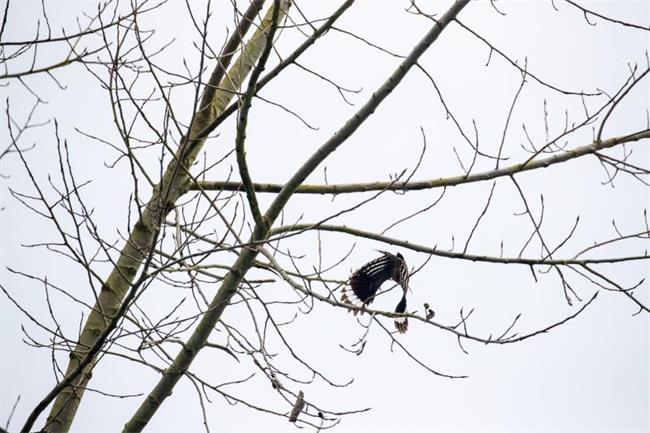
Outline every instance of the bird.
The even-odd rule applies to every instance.
[[[349,287],[344,287],[341,299],[342,303],[359,307],[364,307],[372,303],[376,294],[380,287],[386,280],[391,279],[398,283],[401,287],[403,291],[403,295],[395,309],[395,313],[405,313],[406,309],[406,296],[409,285],[409,276],[408,267],[404,258],[400,253],[394,254],[384,251],[379,251],[383,255],[367,263],[353,273],[349,280]],[[395,317],[394,322],[395,326],[399,333],[405,333],[408,328],[408,322],[407,317]],[[360,311],[356,309],[352,312],[356,315]]]

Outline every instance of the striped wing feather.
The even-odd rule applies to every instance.
[[[349,281],[349,288],[344,288],[341,301],[359,307],[371,304],[376,294],[380,287],[386,280],[391,279],[398,283],[403,288],[403,295],[395,310],[396,313],[406,313],[406,298],[409,282],[409,276],[408,267],[403,257],[399,254],[396,256],[386,252],[383,256],[369,262],[353,273]],[[406,317],[396,317],[394,321],[395,326],[399,333],[406,333],[408,326],[408,321]],[[357,315],[357,309],[353,313]]]
[[[368,304],[372,302],[376,293],[382,284],[391,277],[391,262],[390,257],[384,256],[370,262],[355,272],[350,279],[350,285],[354,293],[361,302]]]

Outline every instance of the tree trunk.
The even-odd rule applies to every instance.
[[[66,376],[73,375],[72,385],[64,388],[58,395],[52,407],[43,430],[49,433],[69,431],[95,363],[90,363],[78,373],[80,363],[118,311],[144,260],[155,244],[160,226],[178,198],[187,192],[191,181],[188,171],[205,142],[205,138],[193,139],[225,109],[253,67],[264,47],[265,41],[264,33],[270,26],[274,7],[269,8],[263,21],[227,74],[222,73],[229,62],[232,53],[239,45],[240,41],[264,0],[252,3],[241,24],[227,45],[204,91],[199,109],[195,116],[187,139],[183,140],[159,183],[154,189],[152,196],[134,227],[126,244],[123,248],[116,265],[101,288],[98,299],[82,330],[78,344],[70,355]],[[277,20],[283,19],[290,4],[289,0],[283,0]]]

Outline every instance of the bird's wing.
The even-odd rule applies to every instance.
[[[356,271],[351,277],[349,282],[352,294],[344,290],[342,301],[350,303],[354,305],[369,304],[373,301],[374,296],[379,288],[387,279],[391,278],[393,263],[392,257],[388,255],[384,255],[366,264]]]

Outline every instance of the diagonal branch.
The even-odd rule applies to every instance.
[[[71,356],[66,372],[64,382],[69,382],[70,386],[57,386],[34,408],[21,431],[30,431],[39,415],[55,397],[45,430],[49,432],[69,431],[92,370],[94,348],[100,348],[121,314],[125,312],[125,296],[134,291],[134,280],[147,256],[157,241],[160,225],[169,211],[174,207],[176,200],[185,193],[190,182],[188,171],[205,140],[201,139],[191,139],[183,141],[176,154],[164,173],[159,184],[155,187],[152,196],[133,229],[114,268],[102,287],[97,302],[82,329],[78,344]],[[251,70],[263,47],[263,29],[269,25],[271,15],[267,14],[261,28],[256,31],[243,52],[230,69],[224,83],[209,81],[206,88],[220,89],[215,92],[208,91],[204,92],[200,107],[210,107],[217,115],[226,107]],[[240,44],[257,10],[251,7],[248,19],[243,20],[241,25],[233,34],[225,47],[235,47]],[[195,137],[213,118],[201,111],[192,121],[188,137]],[[225,52],[211,79],[219,78],[224,75],[218,71],[225,68],[230,60],[231,53]]]
[[[124,432],[137,432],[142,431],[188,369],[195,358],[204,346],[230,300],[238,290],[245,274],[253,265],[259,249],[251,247],[242,249],[237,259],[222,281],[220,287],[201,320],[170,366],[165,371],[155,386],[125,426]],[[461,0],[455,2],[441,18],[414,48],[409,55],[360,109],[298,169],[273,202],[264,216],[269,225],[275,221],[295,190],[319,164],[357,130],[359,126],[363,123],[396,87],[429,46],[433,43],[446,27],[470,1]],[[251,236],[251,242],[266,242],[268,238],[268,228],[256,225]]]
[[[236,145],[236,157],[239,170],[254,220],[256,224],[262,227],[266,225],[263,220],[255,193],[246,158],[245,145],[248,116],[259,77],[263,71],[271,51],[274,35],[277,29],[280,0],[274,0],[273,11],[271,22],[263,52],[260,57],[256,67],[252,71],[245,94],[240,101],[240,109],[237,121],[235,145]]]

